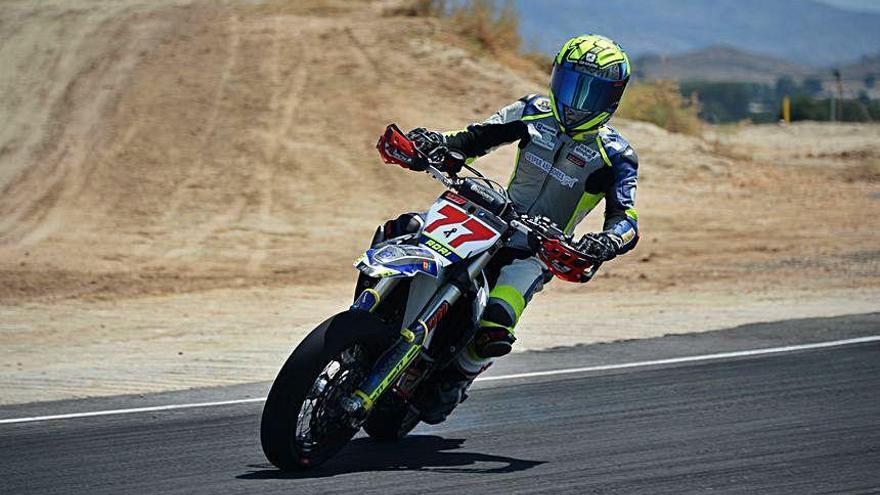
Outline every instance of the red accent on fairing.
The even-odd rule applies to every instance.
[[[391,163],[399,165],[404,168],[409,168],[413,158],[416,154],[416,149],[414,143],[405,136],[395,124],[391,124],[386,127],[386,131],[380,138],[376,146],[382,159],[386,163]]]
[[[463,205],[467,203],[467,199],[466,199],[451,191],[448,191],[444,193],[443,197],[448,200],[459,205]]]
[[[467,242],[488,240],[492,238],[496,233],[474,218],[469,218],[462,226],[470,231],[470,233],[460,235],[450,242],[451,247],[456,248]]]
[[[444,205],[437,213],[441,215],[445,218],[438,219],[426,226],[424,230],[429,233],[430,233],[440,227],[451,224],[461,223],[467,219],[469,214],[450,205]]]
[[[580,282],[583,274],[586,270],[592,267],[592,261],[582,255],[557,239],[546,239],[542,241],[542,248],[539,254],[541,258],[555,276],[561,279],[572,282]]]

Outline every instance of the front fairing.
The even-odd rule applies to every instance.
[[[415,246],[404,244],[391,244],[376,248],[371,248],[355,261],[355,266],[361,271],[372,278],[398,278],[413,277],[420,273],[436,278],[440,275],[441,266],[434,252],[422,246]]]

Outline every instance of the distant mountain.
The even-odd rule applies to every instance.
[[[667,79],[682,81],[711,81],[764,83],[774,85],[781,76],[788,76],[801,83],[807,78],[819,80],[826,92],[835,92],[839,90],[831,68],[817,68],[791,63],[778,58],[746,52],[725,46],[717,46],[671,56],[646,55],[636,58],[633,62],[635,78],[648,80]],[[864,56],[854,63],[837,66],[842,80],[841,88],[845,97],[855,97],[865,93],[874,98],[880,98],[880,53],[874,55]]]
[[[813,75],[817,71],[813,67],[791,63],[775,57],[745,52],[728,46],[714,46],[708,48],[670,56],[652,55],[644,55],[635,59],[633,63],[636,77],[642,79],[656,79],[753,82],[774,84],[780,76],[788,76],[798,79]]]
[[[876,0],[817,0],[823,3],[829,4],[844,9],[854,11],[880,13],[880,3]]]
[[[860,57],[880,51],[880,14],[854,12],[811,0],[614,0],[602,2],[578,0],[514,0],[521,14],[521,31],[526,41],[542,51],[553,54],[565,39],[572,35],[588,32],[605,34],[620,42],[634,57],[648,54],[673,55],[719,45],[733,46],[740,50],[781,58],[797,64],[822,67],[854,61]]]

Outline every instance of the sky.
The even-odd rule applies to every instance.
[[[880,0],[817,0],[820,2],[849,10],[871,12],[875,12],[880,13]]]

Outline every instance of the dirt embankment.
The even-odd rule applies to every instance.
[[[3,400],[13,401],[157,389],[270,378],[279,356],[317,319],[344,304],[353,274],[349,264],[379,221],[403,211],[424,208],[440,189],[427,178],[380,164],[371,146],[387,122],[451,129],[482,118],[516,98],[543,89],[537,82],[463,49],[443,20],[392,15],[391,2],[312,0],[294,2],[98,1],[79,2],[15,0],[5,2],[0,21],[0,64],[14,69],[0,72],[0,224],[0,339]],[[712,130],[702,139],[670,134],[648,123],[618,122],[641,156],[639,202],[643,239],[637,251],[612,263],[588,288],[554,283],[524,324],[523,348],[705,328],[767,318],[865,309],[880,283],[878,154],[880,126],[795,125]],[[507,178],[513,154],[508,147],[479,162],[492,176]],[[590,314],[571,314],[589,296]],[[585,317],[596,323],[588,333],[577,323]]]
[[[0,295],[5,300],[126,295],[265,283],[280,285],[315,276],[337,278],[339,257],[349,258],[380,218],[423,202],[431,184],[379,164],[371,147],[386,122],[443,126],[460,125],[533,88],[527,82],[500,67],[476,65],[464,51],[437,42],[443,28],[434,20],[383,17],[381,5],[322,2],[323,8],[289,1],[282,7],[202,4],[158,7],[100,2],[80,9],[46,8],[39,2],[16,3],[16,22],[9,22],[4,38],[22,39],[20,52],[12,54],[26,70],[6,75],[15,91],[2,97],[19,122],[4,129],[0,236],[3,274]]]

